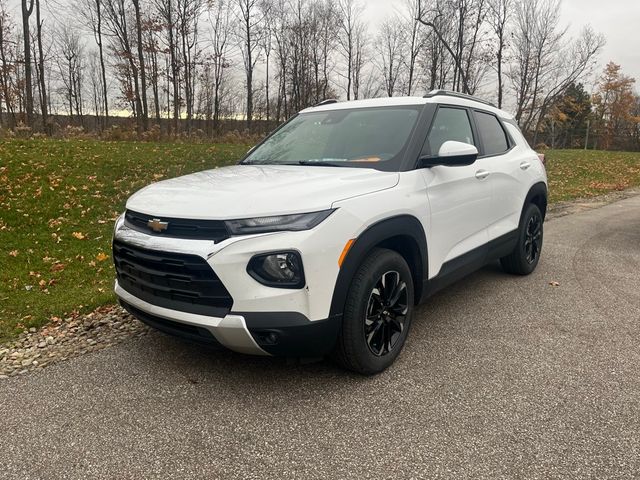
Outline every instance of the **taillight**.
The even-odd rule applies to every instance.
[[[546,161],[545,154],[537,153],[538,157],[544,166],[546,167]]]

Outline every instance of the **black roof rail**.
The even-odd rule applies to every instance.
[[[313,106],[316,107],[332,104],[337,103],[338,103],[338,100],[334,99],[328,99],[324,100]]]
[[[426,94],[423,98],[432,98],[438,96],[447,96],[465,99],[478,102],[492,107],[497,108],[495,104],[471,95],[466,94],[447,90],[437,89],[438,90],[433,90]]]

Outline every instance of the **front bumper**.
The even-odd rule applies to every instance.
[[[301,357],[320,357],[329,352],[335,343],[340,325],[341,315],[330,315],[332,295],[339,269],[337,261],[344,245],[341,237],[323,232],[324,224],[311,231],[266,234],[233,238],[217,243],[210,241],[180,239],[150,235],[128,228],[120,218],[116,225],[114,239],[121,243],[153,251],[198,256],[210,266],[232,297],[234,306],[219,313],[211,313],[197,309],[188,312],[148,295],[137,296],[116,282],[115,292],[123,306],[142,321],[164,332],[199,341],[204,339],[198,334],[204,332],[212,341],[237,352],[256,355],[271,355]],[[268,287],[258,282],[247,273],[246,267],[250,259],[257,254],[284,250],[302,251],[307,286],[300,289],[285,289]],[[332,221],[340,220],[339,215],[335,215]]]
[[[140,315],[136,310],[157,317],[205,329],[222,345],[236,352],[257,355],[270,355],[259,347],[248,330],[244,318],[237,315],[227,315],[223,318],[206,316],[172,310],[151,304],[132,295],[115,283],[115,293],[128,311],[145,322],[144,315]],[[130,306],[134,309],[126,308]]]

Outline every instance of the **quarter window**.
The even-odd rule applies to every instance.
[[[497,118],[494,115],[477,111],[475,113],[476,123],[484,145],[484,155],[494,155],[506,152],[509,148],[509,143],[505,132]]]
[[[434,122],[428,137],[429,144],[432,155],[437,155],[443,143],[447,141],[456,141],[474,145],[474,140],[470,122],[466,109],[444,107],[440,107],[437,112]]]

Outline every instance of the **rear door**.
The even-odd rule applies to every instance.
[[[494,240],[517,229],[524,199],[529,182],[527,170],[532,166],[531,160],[525,150],[517,145],[503,123],[492,113],[480,110],[474,110],[473,114],[476,128],[482,144],[481,156],[479,161],[483,162],[491,173],[488,179],[493,191],[493,197],[489,216],[488,233],[489,240]]]
[[[430,269],[430,276],[437,274],[442,264],[473,250],[486,245],[488,241],[487,220],[491,209],[492,193],[487,174],[488,170],[481,160],[469,166],[437,166],[422,170],[431,211],[431,222],[429,231]],[[479,146],[477,134],[473,131],[469,109],[463,107],[440,105],[436,113],[423,150],[423,155],[436,155],[444,142],[452,140]]]

